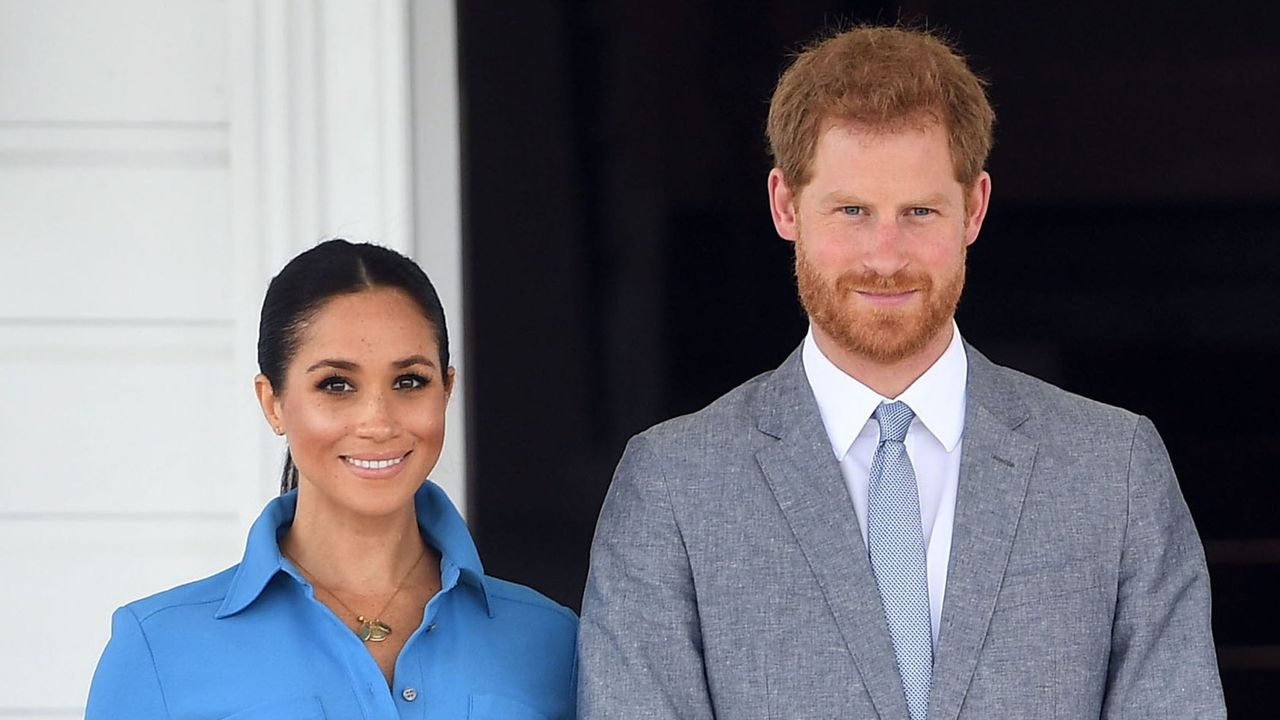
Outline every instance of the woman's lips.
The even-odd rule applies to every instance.
[[[384,453],[378,454],[345,455],[341,458],[350,470],[359,476],[379,478],[393,475],[399,472],[404,461],[411,451],[407,451],[402,453],[390,455]]]

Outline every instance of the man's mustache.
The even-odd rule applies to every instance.
[[[927,274],[919,272],[901,271],[890,276],[884,276],[874,272],[857,272],[851,271],[843,274],[836,280],[836,290],[842,295],[855,292],[882,294],[891,294],[919,290],[930,290],[933,282]]]

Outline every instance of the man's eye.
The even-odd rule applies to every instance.
[[[916,207],[909,210],[909,214],[914,217],[927,217],[935,212],[930,208]]]
[[[411,390],[423,387],[427,384],[426,378],[420,375],[405,375],[396,379],[393,388],[399,390]]]
[[[858,206],[846,206],[839,209],[843,214],[849,216],[857,216],[865,214],[865,209]]]
[[[335,376],[326,378],[316,385],[320,390],[335,393],[345,393],[354,391],[354,386],[345,378]]]

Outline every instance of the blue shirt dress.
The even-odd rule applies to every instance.
[[[114,612],[112,635],[97,668],[88,699],[86,720],[217,719],[236,720],[403,719],[570,720],[575,714],[575,668],[577,620],[572,612],[528,588],[485,576],[467,527],[441,488],[427,481],[414,497],[420,529],[427,543],[441,554],[441,589],[427,604],[422,623],[411,634],[398,657],[391,688],[361,640],[315,597],[312,586],[292,563],[282,556],[276,539],[291,522],[297,505],[294,492],[270,501],[252,527],[241,563],[216,575],[129,604]]]

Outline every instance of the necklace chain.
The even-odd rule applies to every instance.
[[[359,627],[355,632],[364,642],[382,642],[392,631],[391,627],[381,618],[404,587],[410,577],[426,555],[425,543],[417,559],[405,574],[391,595],[380,610],[370,619],[348,606],[336,592],[319,582],[316,575],[309,570],[282,548],[280,553],[298,567],[301,572],[308,577],[315,586],[329,594],[348,612],[356,617]]]

